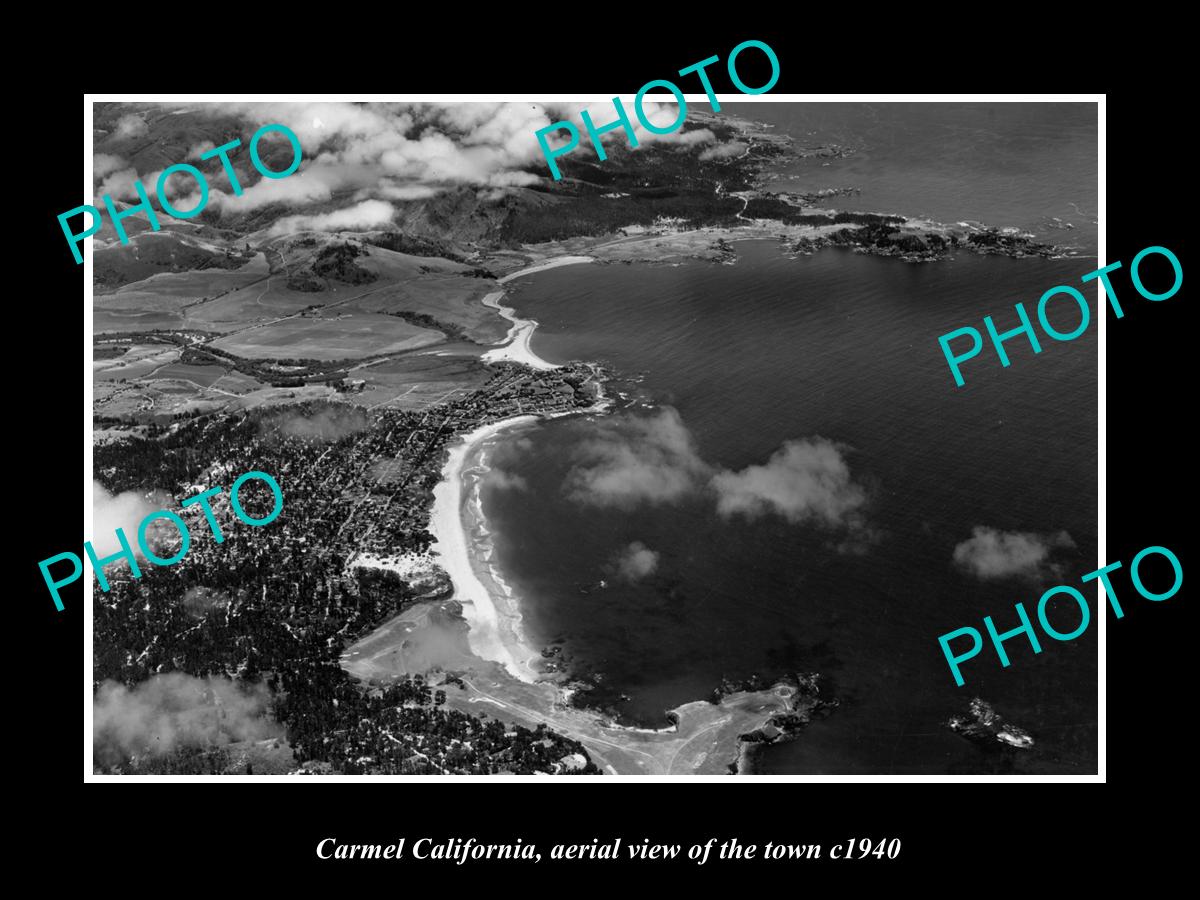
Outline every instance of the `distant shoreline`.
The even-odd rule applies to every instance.
[[[484,362],[508,361],[527,365],[536,370],[549,370],[558,367],[542,359],[531,349],[531,338],[538,325],[536,320],[518,318],[514,308],[501,306],[500,302],[505,294],[504,290],[486,294],[482,301],[484,305],[495,310],[505,319],[513,323],[504,340],[504,345],[488,351],[481,356]],[[531,266],[498,278],[497,283],[501,285],[519,277],[563,266],[590,262],[594,259],[589,256],[564,256]]]

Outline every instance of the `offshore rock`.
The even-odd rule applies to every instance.
[[[974,698],[969,705],[969,715],[950,718],[947,724],[950,729],[970,740],[986,745],[1000,744],[1018,749],[1030,749],[1035,741],[1026,731],[1007,722],[987,703],[979,698]]]

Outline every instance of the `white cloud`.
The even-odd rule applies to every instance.
[[[99,481],[93,480],[93,533],[92,544],[98,558],[103,558],[121,551],[121,546],[116,534],[116,528],[121,528],[129,544],[139,559],[145,559],[138,548],[137,533],[141,521],[150,514],[164,508],[170,509],[174,504],[164,495],[156,502],[130,490],[113,496]],[[169,522],[164,522],[167,535],[178,535],[177,531]],[[126,562],[120,561],[105,567],[106,574],[115,566],[129,566]],[[153,532],[159,522],[149,530]]]
[[[96,692],[93,701],[93,743],[98,764],[114,765],[133,755],[168,753],[178,747],[223,745],[231,742],[283,737],[283,730],[269,715],[270,693],[265,684],[241,685],[221,676],[197,678],[178,672],[156,675],[132,688],[106,680]]]
[[[751,519],[774,512],[795,523],[812,520],[831,527],[860,525],[859,511],[866,501],[865,490],[852,480],[849,468],[836,444],[820,437],[787,441],[764,465],[751,465],[740,471],[723,471],[714,476],[710,483],[717,496],[717,509],[722,516],[742,515]]]
[[[739,157],[747,151],[748,145],[735,141],[725,144],[721,144],[708,148],[701,152],[699,159],[702,161]]]
[[[248,187],[242,184],[243,192],[240,196],[215,187],[210,187],[209,206],[236,214],[248,212],[272,204],[299,206],[330,201],[334,190],[342,185],[342,179],[329,177],[328,171],[302,169],[291,176],[281,179],[263,179]],[[225,181],[224,176],[209,171],[206,175],[210,184],[218,180]],[[186,203],[178,204],[183,208],[188,208],[199,200],[198,196],[191,196]]]
[[[129,113],[118,120],[113,134],[114,138],[122,139],[145,136],[148,132],[148,127],[144,119],[135,113]]]
[[[111,173],[123,168],[127,168],[127,164],[125,160],[119,156],[111,154],[101,153],[96,153],[93,158],[93,174],[94,178],[99,179]]]
[[[691,436],[676,410],[668,407],[651,416],[602,421],[593,435],[577,446],[573,452],[575,464],[569,472],[564,486],[567,496],[580,503],[630,509],[644,502],[654,504],[676,501],[694,489],[708,469],[696,452]]]
[[[287,234],[302,231],[323,231],[368,230],[389,224],[395,214],[395,208],[389,203],[377,200],[366,200],[355,206],[333,212],[308,216],[292,216],[281,219],[274,223],[267,233],[271,235]]]
[[[200,156],[204,153],[215,148],[216,146],[215,142],[211,140],[203,140],[190,148],[186,155],[187,160],[199,160]]]
[[[557,120],[573,121],[582,136],[575,153],[595,157],[580,115],[584,104],[466,103],[430,104],[294,102],[235,103],[215,102],[187,108],[189,113],[242,120],[241,144],[230,156],[241,175],[243,195],[235,195],[218,160],[198,163],[198,155],[213,147],[213,140],[201,140],[190,146],[183,157],[200,166],[209,184],[209,208],[225,215],[247,213],[272,203],[296,207],[351,198],[353,202],[372,200],[403,202],[424,199],[454,186],[471,185],[491,192],[484,197],[497,197],[514,188],[544,183],[549,177],[535,132]],[[249,139],[263,124],[284,124],[298,136],[305,158],[297,173],[282,179],[260,179],[248,169]],[[140,180],[151,193],[158,173],[140,173],[113,155],[96,155],[96,179],[105,179],[97,194],[134,202],[133,181]],[[707,128],[658,136],[646,130],[636,118],[632,96],[623,99],[640,144],[673,143],[690,146],[716,140]],[[141,113],[130,113],[120,118],[113,136],[124,139],[148,133],[147,125]],[[665,127],[676,119],[676,105],[647,100],[643,107],[652,123]],[[590,105],[594,121],[601,125],[613,118],[612,103]],[[199,197],[179,180],[190,196],[170,200],[179,209],[192,209]],[[607,147],[629,143],[620,129],[605,136]],[[285,141],[278,133],[266,140]]]
[[[507,171],[490,175],[486,184],[493,187],[502,187],[525,186],[538,183],[542,179],[532,173],[521,171]]]
[[[486,477],[486,482],[488,486],[498,489],[512,489],[524,491],[528,489],[528,484],[525,478],[517,474],[511,474],[499,468],[491,468]]]
[[[364,188],[359,193],[360,198],[369,196],[372,192],[388,200],[404,201],[422,199],[436,195],[440,192],[439,188],[426,185],[414,184],[396,185],[388,183],[384,183],[375,188]]]
[[[581,112],[586,109],[596,127],[601,127],[617,119],[616,106],[610,102],[571,106],[549,106],[555,120],[571,121],[580,135],[578,144],[574,150],[559,159],[568,159],[574,154],[585,154],[595,158],[594,147],[582,119]],[[637,116],[633,97],[622,97],[622,105],[630,120],[638,143],[638,148],[657,143],[665,143],[692,146],[715,141],[715,135],[708,129],[683,130],[687,127],[686,119],[679,129],[667,134],[658,134],[646,129]],[[676,103],[659,103],[646,99],[642,106],[649,122],[659,128],[670,127],[679,116]],[[624,128],[618,128],[601,136],[600,140],[609,154],[619,147],[628,147],[630,143]],[[551,150],[559,148],[568,142],[568,134],[564,129],[546,135]],[[539,151],[535,156],[536,161],[544,161],[536,140]]]
[[[531,103],[388,104],[288,103],[264,103],[206,104],[205,110],[215,115],[237,114],[254,124],[279,122],[295,131],[309,161],[305,167],[335,191],[346,188],[345,178],[361,175],[364,168],[371,171],[379,184],[394,177],[429,186],[461,183],[494,186],[535,183],[521,169],[543,159],[535,132],[560,118],[572,121],[584,136],[580,146],[590,146],[580,115],[584,105],[547,105]],[[694,144],[715,140],[708,129],[659,135],[646,131],[634,115],[632,98],[623,98],[640,143],[671,142]],[[646,100],[644,108],[650,121],[663,128],[676,118],[676,105]],[[595,104],[591,110],[595,123],[610,121],[609,111]],[[626,140],[624,133],[610,135]]]
[[[708,129],[696,129],[688,131],[679,131],[666,135],[654,135],[655,140],[681,144],[687,146],[703,144],[715,140],[715,135]]]
[[[564,493],[572,500],[586,505],[631,509],[641,504],[672,504],[698,492],[706,484],[719,514],[727,519],[739,515],[752,520],[773,513],[792,523],[811,523],[845,532],[842,541],[834,547],[840,552],[861,552],[879,536],[868,527],[863,514],[868,500],[865,489],[853,480],[839,445],[820,437],[789,440],[764,464],[749,466],[739,471],[718,470],[699,456],[693,438],[676,410],[666,406],[653,415],[605,420],[572,450],[572,466],[564,480]]]
[[[953,554],[954,563],[980,579],[996,579],[1012,577],[1038,579],[1054,572],[1056,567],[1048,562],[1052,551],[1061,548],[1074,548],[1076,544],[1066,531],[1043,535],[1027,532],[1006,532],[984,526],[973,527],[972,537],[956,545]]]
[[[296,132],[307,158],[303,170],[333,191],[367,187],[363,177],[369,175],[371,184],[383,188],[394,179],[434,187],[449,184],[510,185],[506,178],[541,155],[533,133],[550,122],[541,105],[520,103],[410,104],[280,103],[220,103],[206,105],[205,111],[215,115],[237,115],[254,124],[281,123]]]
[[[654,573],[657,569],[660,557],[659,553],[648,548],[642,542],[634,541],[624,548],[614,557],[611,564],[618,577],[628,582],[636,582]]]
[[[102,182],[96,193],[97,206],[102,207],[102,198],[106,195],[110,195],[116,200],[134,201],[138,197],[133,183],[139,180],[137,170],[132,167],[110,173]]]

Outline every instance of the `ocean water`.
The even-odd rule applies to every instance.
[[[1095,104],[1031,103],[953,104],[931,103],[871,103],[769,104],[728,106],[732,114],[768,123],[806,148],[837,144],[855,151],[844,159],[807,158],[780,170],[779,190],[808,191],[845,187],[860,188],[860,194],[831,198],[827,203],[837,208],[927,217],[941,222],[980,221],[999,227],[1019,227],[1055,244],[1095,254],[1097,231],[1097,116]]]
[[[598,360],[618,371],[627,402],[611,417],[560,419],[520,429],[497,442],[482,499],[502,571],[522,601],[526,629],[536,641],[559,646],[570,670],[599,680],[597,695],[632,723],[663,724],[663,710],[709,695],[721,679],[815,670],[841,706],[790,743],[769,747],[759,756],[759,771],[781,773],[1095,772],[1096,764],[1096,628],[1069,644],[1044,639],[1040,656],[1016,639],[1008,643],[1012,666],[1002,669],[990,648],[964,665],[965,687],[956,687],[936,637],[992,614],[1001,630],[1017,625],[1014,602],[1032,610],[1043,590],[1096,568],[1097,348],[1095,326],[1070,344],[1044,341],[1042,354],[1011,340],[1007,370],[990,353],[965,364],[966,387],[956,389],[936,337],[990,313],[1011,328],[1018,299],[1030,307],[1054,284],[1072,284],[1096,266],[1090,258],[1046,260],[970,256],[920,266],[833,249],[789,260],[772,241],[738,242],[738,264],[573,266],[513,282],[506,302],[540,323],[532,348],[550,361]],[[956,150],[946,185],[929,175],[930,127],[890,131],[863,112],[871,153],[810,171],[807,176],[890,191],[887,210],[1029,227],[1045,215],[1051,193],[1095,210],[1094,164],[1089,188],[1086,160],[1032,168],[1019,178],[993,164],[997,148],[974,167]],[[954,550],[979,527],[1055,536],[1056,548],[1035,577],[984,580],[954,565]],[[1032,751],[983,750],[945,728],[977,696],[1036,739]],[[1088,156],[1086,116],[1056,144],[1045,136],[1043,115],[1025,136],[1025,120],[1006,111],[1013,159],[1031,141],[1039,159]],[[781,501],[722,510],[711,478],[734,471]],[[800,487],[754,470],[787,445],[822,471]],[[768,105],[752,111],[801,136],[797,112]],[[788,517],[785,501],[799,490],[827,515]],[[968,110],[960,132],[978,144],[977,110]],[[1051,319],[1065,332],[1077,321],[1063,308]],[[1077,622],[1066,611],[1052,620],[1065,632]],[[904,188],[906,166],[925,173]],[[864,191],[860,209],[876,209]]]

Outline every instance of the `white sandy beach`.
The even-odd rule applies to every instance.
[[[592,262],[594,257],[579,255],[558,257],[520,270],[498,278],[497,283],[503,284],[520,277],[556,268],[561,266]]]
[[[504,340],[504,345],[488,351],[481,356],[484,362],[510,361],[523,364],[538,370],[550,370],[558,367],[537,356],[531,349],[530,342],[538,323],[534,320],[516,317],[514,308],[502,306],[500,302],[506,292],[502,290],[485,295],[482,301],[484,305],[497,310],[502,317],[513,323]],[[497,283],[502,284],[520,277],[567,265],[592,262],[594,258],[587,256],[565,256],[526,268],[497,279]]]
[[[514,598],[500,585],[486,586],[472,563],[471,530],[465,518],[469,513],[467,506],[472,499],[465,487],[465,469],[468,461],[481,443],[509,427],[538,420],[536,415],[516,417],[482,426],[469,433],[451,447],[442,482],[435,487],[430,529],[437,541],[434,550],[454,586],[454,597],[463,605],[463,614],[470,627],[468,641],[472,651],[481,658],[500,662],[510,674],[522,681],[533,683],[539,675],[533,665],[540,657],[539,651],[526,643],[520,627],[520,613]]]
[[[504,295],[504,291],[487,294],[483,299],[484,305],[496,309],[501,316],[513,323],[505,339],[507,343],[502,346],[485,352],[480,358],[485,362],[495,362],[508,361],[523,364],[538,370],[550,370],[558,367],[537,356],[530,347],[530,340],[533,332],[537,327],[537,321],[530,319],[516,318],[514,308],[500,306],[499,301]]]
[[[674,722],[658,729],[617,724],[609,714],[570,706],[571,690],[543,671],[540,649],[530,642],[523,631],[519,599],[498,570],[480,499],[480,489],[487,472],[493,441],[504,429],[564,416],[602,414],[614,404],[600,385],[597,401],[587,408],[518,416],[476,428],[450,445],[440,484],[435,487],[429,530],[435,539],[430,555],[449,577],[468,627],[467,640],[471,654],[499,666],[465,666],[463,691],[447,692],[447,706],[474,715],[480,704],[489,704],[505,722],[532,728],[543,722],[562,734],[582,742],[600,767],[612,774],[724,773],[730,759],[738,758],[739,736],[760,726],[773,715],[789,709],[788,696],[777,689],[732,695],[717,704],[697,700],[672,710]],[[393,620],[358,644],[342,661],[356,677],[383,677],[410,663],[390,646],[408,632],[396,633]],[[528,351],[528,342],[537,322],[519,319],[499,304],[503,291],[490,294],[483,301],[513,322],[502,357],[495,350],[484,359],[512,359],[540,368],[555,368]],[[411,553],[391,556],[361,555],[353,564],[390,570],[407,577],[420,577],[430,557]],[[590,261],[590,257],[570,257],[524,269],[503,280],[561,265]]]
[[[538,420],[540,416],[522,415],[476,428],[451,446],[441,482],[435,487],[430,529],[437,542],[433,551],[454,585],[454,596],[463,606],[463,614],[469,625],[468,642],[473,652],[481,658],[499,662],[515,677],[530,684],[538,678],[539,650],[529,645],[521,631],[521,616],[517,600],[492,564],[491,553],[481,554],[471,545],[476,535],[487,536],[479,506],[478,480],[486,470],[486,461],[479,452],[480,445],[506,428]],[[486,295],[482,302],[513,323],[504,345],[487,352],[482,357],[485,362],[512,360],[542,370],[558,368],[535,355],[528,345],[537,322],[516,317],[513,309],[501,306],[503,290]],[[589,256],[566,256],[523,269],[498,279],[499,283],[561,266],[594,261]],[[589,411],[600,412],[608,406],[603,394]],[[470,467],[477,466],[481,471],[473,474]]]

